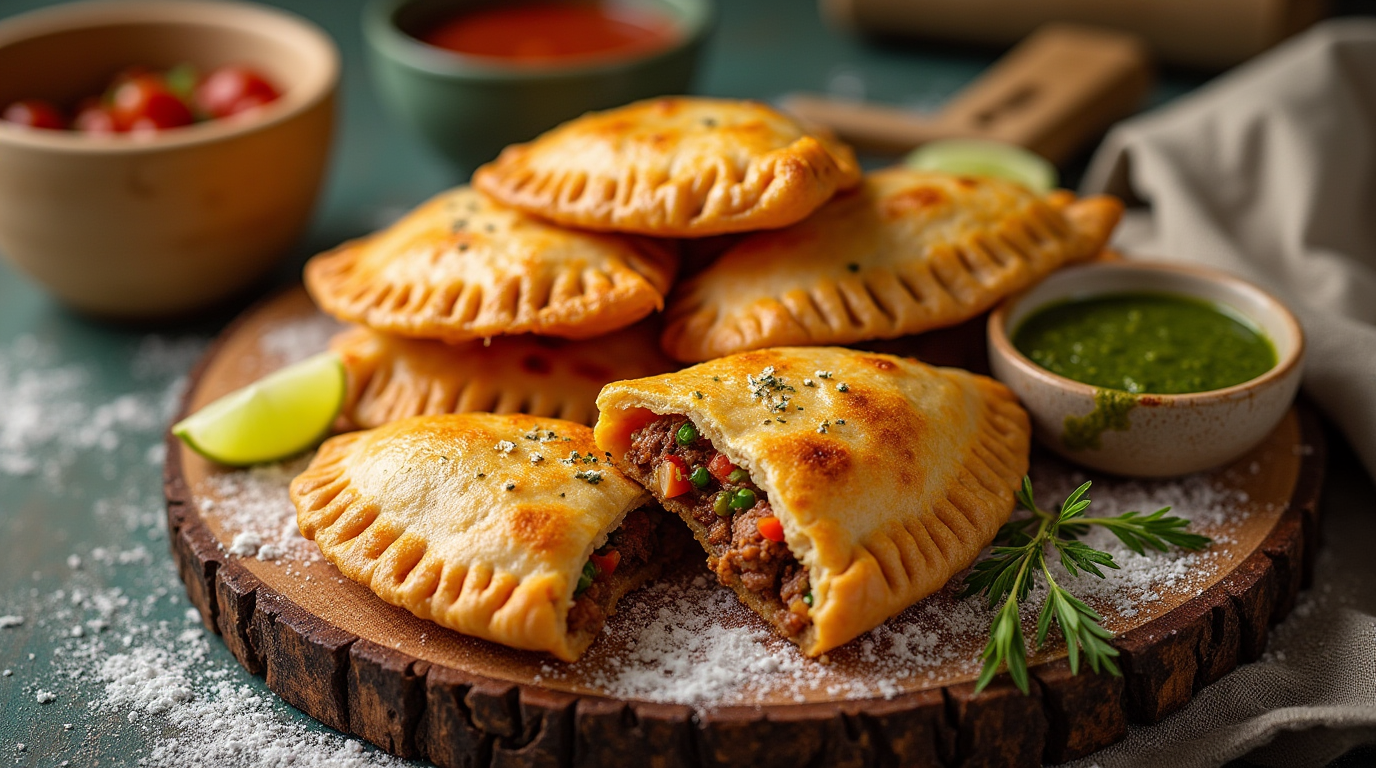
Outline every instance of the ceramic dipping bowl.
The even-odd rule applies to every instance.
[[[160,70],[188,62],[205,71],[227,64],[245,64],[262,72],[281,90],[281,97],[251,113],[148,135],[90,136],[71,131],[33,130],[0,122],[0,252],[72,308],[101,317],[141,320],[181,315],[229,297],[264,276],[293,245],[308,223],[323,178],[331,141],[339,60],[334,44],[318,27],[294,15],[257,5],[201,0],[121,0],[62,4],[0,22],[0,106],[22,98],[42,98],[69,106],[104,89],[115,74],[134,64]]]
[[[1301,380],[1305,343],[1300,323],[1280,301],[1250,283],[1215,270],[1175,264],[1136,262],[1106,262],[1073,267],[1058,272],[1025,293],[1011,298],[990,315],[987,328],[992,373],[1014,391],[1030,414],[1036,436],[1044,444],[1069,460],[1093,469],[1125,476],[1152,477],[1176,476],[1213,468],[1235,459],[1260,443],[1276,426],[1292,404]],[[1038,310],[1055,303],[1120,293],[1160,293],[1195,298],[1218,305],[1245,319],[1268,339],[1276,352],[1278,364],[1257,378],[1223,389],[1187,394],[1131,394],[1084,384],[1058,375],[1039,366],[1016,349],[1010,340],[1023,321]],[[1097,412],[1108,426],[1087,442],[1082,431],[1068,432],[1068,420],[1081,420]]]
[[[467,55],[426,44],[416,36],[462,11],[498,5],[494,0],[374,0],[365,8],[363,24],[373,79],[380,99],[396,116],[452,161],[465,176],[509,144],[531,139],[548,129],[591,110],[604,109],[655,96],[688,92],[703,43],[712,25],[711,0],[618,0],[611,5],[644,10],[669,19],[676,35],[670,46],[640,54],[582,62],[521,63],[493,57]]]

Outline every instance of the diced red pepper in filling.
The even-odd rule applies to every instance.
[[[725,483],[732,472],[738,468],[723,454],[717,453],[711,460],[708,465],[708,470],[710,474],[720,482]]]
[[[758,519],[757,526],[760,534],[767,539],[776,542],[783,542],[785,538],[783,529],[781,524],[777,517],[773,516],[769,516]]]
[[[620,561],[621,555],[619,551],[615,549],[611,549],[605,554],[592,553],[589,558],[594,564],[598,571],[599,578],[612,575]]]
[[[661,498],[672,498],[684,494],[692,488],[685,463],[680,457],[671,454],[663,460],[657,470],[657,477]]]

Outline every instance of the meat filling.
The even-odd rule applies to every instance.
[[[619,596],[627,590],[627,582],[635,580],[637,575],[660,549],[660,510],[641,508],[627,514],[620,527],[609,534],[607,543],[592,554],[585,565],[575,597],[575,601],[567,616],[567,630],[572,635],[598,631],[612,612],[612,605]]]
[[[760,596],[764,603],[774,608],[773,623],[787,636],[794,636],[808,626],[811,597],[808,572],[787,547],[765,492],[754,484],[746,471],[733,466],[684,416],[672,415],[657,419],[634,432],[625,459],[631,466],[631,474],[688,510],[695,522],[704,530],[710,565],[722,585],[741,587]]]

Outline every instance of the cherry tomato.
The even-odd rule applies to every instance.
[[[759,519],[757,523],[757,527],[760,534],[765,538],[771,541],[778,542],[783,542],[785,538],[783,529],[781,524],[777,517],[773,516],[768,516]]]
[[[147,67],[142,65],[132,65],[122,69],[112,77],[107,87],[105,92],[107,99],[112,98],[115,90],[121,85],[132,80],[151,75],[155,75],[154,71]]]
[[[111,97],[110,111],[118,128],[134,132],[156,131],[188,125],[194,122],[194,117],[188,107],[168,89],[159,77],[152,75],[139,75],[116,86]]]
[[[117,133],[119,129],[111,112],[97,99],[86,99],[79,107],[71,129],[84,133],[90,134],[105,135]]]
[[[49,102],[37,99],[28,99],[11,103],[4,111],[2,116],[5,121],[30,128],[54,130],[64,130],[67,126],[65,117],[59,109]]]
[[[196,87],[195,96],[198,109],[214,118],[228,117],[263,105],[278,98],[279,94],[275,87],[256,71],[250,68],[241,66],[224,66],[213,71]]]
[[[720,482],[725,483],[728,479],[733,471],[738,468],[723,454],[718,452],[708,464],[708,472]]]
[[[688,479],[688,473],[685,464],[681,458],[675,455],[671,455],[666,457],[657,469],[657,480],[662,498],[672,498],[685,493],[692,488],[691,484]]]

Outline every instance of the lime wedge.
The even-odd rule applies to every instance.
[[[993,176],[1020,183],[1037,192],[1044,193],[1053,190],[1059,181],[1056,167],[1037,154],[1018,146],[997,141],[952,139],[930,142],[918,147],[905,158],[905,164],[914,169],[937,171],[975,176]]]
[[[216,463],[239,466],[280,460],[310,448],[326,435],[342,407],[345,395],[345,375],[342,363],[336,355],[327,351],[281,369],[256,382],[217,399],[172,427],[172,432],[192,449]]]

